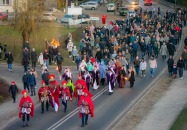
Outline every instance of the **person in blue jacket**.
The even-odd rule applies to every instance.
[[[28,82],[30,87],[31,92],[31,96],[33,96],[34,94],[34,97],[36,93],[35,92],[36,80],[34,75],[32,71],[31,70],[28,78]]]

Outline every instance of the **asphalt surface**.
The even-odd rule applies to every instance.
[[[157,58],[158,67],[156,70],[156,77],[152,78],[150,77],[149,72],[149,67],[147,67],[146,73],[146,77],[142,79],[138,77],[139,78],[136,78],[135,84],[133,88],[129,88],[129,83],[127,83],[125,88],[117,88],[117,84],[115,89],[114,90],[114,94],[110,96],[108,94],[108,90],[103,87],[93,92],[91,89],[91,93],[94,95],[99,95],[93,97],[94,99],[95,111],[95,116],[93,119],[89,117],[88,125],[83,128],[80,126],[81,122],[81,120],[78,115],[77,106],[77,102],[75,98],[72,102],[68,102],[68,109],[67,113],[63,113],[63,106],[61,105],[59,110],[56,114],[52,108],[50,108],[48,112],[41,114],[40,106],[35,107],[35,114],[34,118],[30,120],[30,126],[26,128],[22,128],[22,123],[21,119],[17,119],[9,124],[8,125],[5,129],[6,130],[13,130],[11,129],[20,130],[24,129],[31,130],[39,130],[54,129],[58,130],[62,129],[69,130],[77,130],[82,129],[89,130],[87,129],[94,130],[102,130],[106,128],[112,123],[114,119],[120,115],[122,111],[127,110],[128,110],[130,105],[132,104],[135,99],[139,97],[145,89],[147,89],[154,80],[158,75],[166,66],[166,61],[163,62],[160,55],[158,59]],[[160,6],[162,11],[162,9],[161,5],[155,4],[157,5],[154,4],[155,7]],[[145,7],[151,9],[154,7],[148,6],[150,7]],[[77,72],[73,70],[73,73],[77,73]],[[14,70],[17,71],[21,71],[21,67],[20,70]],[[167,7],[163,8],[167,10]],[[15,76],[16,78],[16,74],[15,72]]]

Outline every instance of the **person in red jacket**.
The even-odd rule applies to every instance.
[[[41,81],[41,85],[42,85],[38,92],[39,101],[41,104],[41,113],[44,113],[44,104],[46,104],[46,109],[48,112],[49,104],[49,95],[50,91],[48,85],[47,87],[42,79]]]
[[[49,84],[50,88],[51,100],[52,107],[54,107],[55,111],[55,112],[59,112],[58,111],[60,105],[59,101],[60,87],[58,83],[55,79],[55,75],[54,74],[50,74],[52,75],[49,75],[49,80],[50,80]]]
[[[26,90],[23,90],[22,93],[23,97],[20,99],[19,108],[19,118],[22,118],[23,123],[23,127],[28,126],[30,125],[28,123],[30,119],[30,115],[32,118],[34,115],[34,104],[30,96],[28,96],[28,94]]]
[[[84,92],[84,95],[82,95],[81,94],[80,99],[78,103],[79,109],[79,117],[81,118],[82,122],[81,126],[84,127],[86,125],[88,125],[88,119],[90,114],[92,118],[93,116],[94,118],[94,105],[92,100],[88,93]]]
[[[67,88],[67,83],[68,82],[64,81],[60,84],[62,84],[62,88],[61,86],[60,90],[62,101],[63,106],[64,104],[64,111],[66,114],[67,106],[67,102],[71,97],[70,91],[68,87]]]

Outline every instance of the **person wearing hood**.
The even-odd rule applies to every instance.
[[[116,81],[115,76],[115,72],[111,69],[113,68],[108,68],[108,72],[106,74],[107,82],[109,93],[108,92],[109,95],[113,94],[113,89],[115,85],[115,79]]]
[[[95,90],[99,88],[99,81],[100,73],[96,65],[95,64],[93,71],[92,72],[93,86],[93,90]]]

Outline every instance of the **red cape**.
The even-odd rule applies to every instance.
[[[78,79],[75,84],[74,95],[74,97],[77,97],[78,96],[77,91],[78,87],[77,89],[77,86],[79,83],[83,86],[83,91],[89,95],[91,98],[92,96],[92,95],[88,90],[86,83],[83,79]]]
[[[39,103],[41,101],[42,93],[44,93],[45,90],[49,91],[49,87],[47,86],[43,87],[41,87],[38,91]]]
[[[85,96],[87,97],[83,96],[80,96],[80,101],[79,99],[78,106],[80,106],[82,102],[82,100],[83,100],[87,102],[89,106],[89,109],[90,113],[88,113],[92,116],[90,117],[94,117],[94,105],[92,100],[90,96]],[[81,115],[83,114],[79,113],[80,118],[83,116]]]
[[[22,104],[26,101],[30,103],[32,103],[30,115],[32,118],[34,115],[34,104],[30,96],[25,97],[27,98],[22,97],[20,100],[19,107],[20,108],[19,113],[19,118],[22,118],[22,111],[21,113],[22,108]]]
[[[68,87],[64,88],[62,87],[60,88],[61,94],[62,97],[62,92],[65,92],[68,97],[70,98],[71,97],[70,90]]]
[[[56,102],[58,106],[60,106],[59,99],[60,92],[58,86],[54,91],[54,88],[50,89],[51,95],[51,97],[53,97],[55,102]],[[54,107],[52,102],[51,100],[52,107]]]

